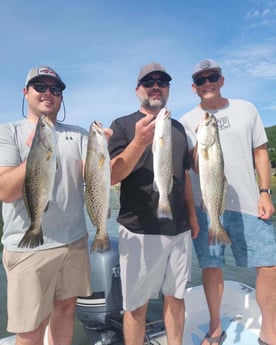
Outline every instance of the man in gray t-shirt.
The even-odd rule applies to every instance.
[[[270,219],[275,210],[271,199],[270,190],[271,171],[266,144],[267,138],[259,115],[254,105],[243,100],[237,99],[229,99],[222,97],[220,91],[224,81],[219,64],[215,60],[205,59],[194,67],[192,90],[200,97],[200,104],[185,114],[180,120],[184,126],[188,137],[189,149],[192,150],[196,141],[196,132],[200,121],[205,113],[208,112],[216,117],[224,161],[224,171],[228,184],[225,212],[222,218],[222,223],[231,239],[231,248],[238,266],[245,267],[256,267],[257,274],[256,287],[257,301],[260,307],[262,315],[262,324],[259,341],[275,345],[276,333],[276,234]],[[194,245],[200,266],[203,270],[203,281],[210,314],[209,330],[201,344],[205,345],[214,344],[222,344],[226,336],[220,321],[220,308],[223,292],[223,277],[221,268],[224,263],[224,255],[225,245],[219,245],[216,249],[217,255],[213,255],[208,244],[208,228],[209,224],[206,214],[200,206],[202,199],[198,174],[191,170],[191,177],[195,202],[200,229],[199,236],[194,241]],[[255,175],[255,167],[258,178],[259,187]]]
[[[17,334],[17,345],[26,344],[42,343],[46,326],[49,322],[49,335],[54,343],[71,344],[73,330],[75,303],[78,295],[87,296],[91,295],[90,278],[90,270],[87,243],[87,232],[84,213],[83,174],[83,163],[85,159],[87,140],[87,131],[79,127],[68,125],[58,122],[57,118],[63,98],[63,92],[65,85],[59,75],[51,68],[47,66],[41,66],[30,69],[24,88],[24,97],[28,104],[28,112],[26,118],[15,122],[0,125],[0,199],[3,204],[3,216],[4,224],[2,242],[4,247],[3,260],[8,282],[8,331]],[[43,244],[35,245],[20,245],[22,239],[30,225],[30,221],[27,209],[22,196],[22,189],[26,174],[26,163],[38,121],[42,114],[53,123],[56,140],[56,162],[54,162],[53,185],[42,219]],[[33,202],[29,207],[34,209],[37,205]],[[35,183],[35,176],[28,186]],[[42,195],[48,192],[44,190]]]

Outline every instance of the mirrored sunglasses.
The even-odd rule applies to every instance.
[[[199,77],[194,79],[193,81],[195,85],[200,86],[205,84],[207,80],[211,83],[215,83],[216,82],[220,79],[221,75],[217,73],[204,77],[204,76]]]
[[[62,90],[59,86],[55,85],[51,85],[41,82],[36,82],[34,83],[30,83],[29,86],[32,86],[35,90],[36,91],[40,93],[47,92],[45,91],[49,88],[51,94],[55,96],[60,97],[62,94]]]

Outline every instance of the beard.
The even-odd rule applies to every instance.
[[[163,108],[166,104],[167,98],[166,100],[163,96],[161,99],[157,99],[146,96],[140,95],[138,95],[138,97],[140,101],[141,106],[142,106],[145,108],[152,109],[154,110]]]

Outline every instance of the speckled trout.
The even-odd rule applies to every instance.
[[[18,247],[28,247],[33,248],[43,244],[43,233],[41,225],[43,214],[47,209],[49,201],[52,195],[52,191],[57,167],[57,145],[56,134],[54,126],[50,120],[46,116],[42,115],[39,119],[37,124],[35,133],[30,150],[27,158],[25,179],[23,185],[23,197],[30,220],[30,226],[19,243]]]
[[[85,196],[86,208],[91,221],[96,228],[96,233],[91,248],[91,252],[103,252],[109,249],[109,239],[107,231],[107,219],[109,215],[109,204],[111,180],[110,171],[110,158],[108,150],[107,140],[101,124],[95,120],[90,126],[88,139],[88,143],[84,177],[85,177]]]
[[[227,181],[224,174],[224,163],[216,117],[207,113],[205,113],[201,120],[197,133],[197,147],[200,183],[204,207],[206,208],[210,218],[209,231],[209,245],[224,244],[230,244],[231,240],[222,225],[219,218],[224,212],[227,189]]]
[[[172,152],[172,135],[171,120],[170,111],[163,107],[156,117],[156,123],[155,127],[154,138],[152,147],[153,155],[153,165],[154,177],[153,186],[154,190],[159,192],[159,199],[157,213],[158,218],[168,218],[172,219],[172,213],[171,208],[168,197],[172,190],[173,184],[173,175]]]

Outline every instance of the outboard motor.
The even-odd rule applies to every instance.
[[[118,239],[110,236],[110,248],[107,252],[90,254],[90,258],[92,273],[91,283],[93,292],[91,296],[87,297],[78,297],[76,308],[76,315],[82,323],[89,341],[89,345],[112,344],[122,339],[122,299],[120,273],[118,247]],[[92,239],[89,245],[90,249]]]
[[[90,254],[91,268],[92,268],[91,281],[93,293],[88,297],[78,297],[76,308],[76,316],[82,322],[88,341],[88,345],[123,344],[122,321],[123,310],[122,309],[122,300],[121,285],[119,261],[118,238],[110,237],[110,248],[107,252]],[[163,320],[158,320],[146,323],[146,343],[151,344],[150,340],[165,334],[165,330]],[[90,247],[92,241],[89,241],[89,249]]]

